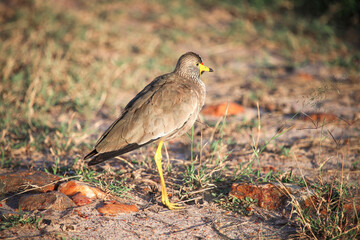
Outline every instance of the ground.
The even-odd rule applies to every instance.
[[[50,172],[63,178],[71,177],[103,189],[111,199],[138,206],[139,212],[111,216],[101,215],[96,209],[101,201],[63,211],[46,210],[29,213],[41,218],[37,224],[18,224],[10,228],[2,228],[0,234],[7,238],[76,239],[181,239],[185,238],[232,239],[263,238],[267,239],[312,238],[324,239],[336,237],[346,239],[359,237],[360,231],[358,217],[360,166],[360,70],[359,31],[351,25],[339,31],[331,22],[336,13],[326,12],[319,19],[302,14],[293,2],[282,0],[267,4],[260,1],[242,3],[206,1],[153,1],[145,3],[138,1],[75,1],[5,1],[0,4],[1,72],[1,145],[2,153],[0,173],[18,172],[30,169]],[[228,107],[228,114],[221,115],[202,112],[193,130],[183,137],[167,142],[163,157],[164,174],[171,200],[183,202],[184,210],[171,211],[162,206],[159,179],[153,159],[156,145],[152,144],[89,169],[81,158],[93,147],[97,139],[120,114],[123,108],[131,98],[156,76],[172,71],[179,56],[188,51],[198,52],[206,65],[214,69],[214,73],[205,73],[202,78],[208,88],[205,109],[221,103]],[[269,210],[258,207],[251,198],[240,202],[228,195],[233,183],[290,183],[312,190],[320,200],[313,213],[291,201],[281,209]],[[243,109],[230,114],[231,103],[239,104]],[[347,202],[352,203],[351,214],[343,212]],[[2,200],[2,207],[15,210],[8,201]]]

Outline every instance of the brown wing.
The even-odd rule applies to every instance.
[[[126,106],[121,116],[110,125],[110,126],[102,135],[98,140],[95,145],[95,150],[100,145],[109,134],[110,133],[116,131],[114,128],[118,128],[119,126],[124,125],[124,119],[132,108],[137,108],[145,103],[154,93],[159,88],[165,83],[164,78],[167,75],[164,75],[157,78],[152,82],[148,85],[131,100]],[[125,139],[122,140],[126,143]]]
[[[136,96],[126,107],[121,117],[112,124],[99,140],[95,147],[96,151],[100,153],[119,151],[135,144],[140,147],[148,143],[161,138],[166,138],[172,135],[182,127],[194,113],[197,113],[198,106],[198,97],[196,93],[191,87],[179,80],[177,75],[169,74],[155,80]]]

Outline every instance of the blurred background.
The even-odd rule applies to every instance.
[[[206,65],[215,69],[215,73],[204,76],[208,90],[207,104],[230,100],[252,109],[259,100],[261,106],[269,111],[282,111],[287,114],[297,109],[283,105],[291,94],[299,99],[309,93],[307,87],[325,79],[334,82],[348,83],[354,90],[345,94],[359,103],[359,90],[355,86],[359,83],[360,45],[360,2],[355,0],[334,1],[284,0],[231,0],[139,1],[35,0],[1,0],[0,8],[0,120],[2,156],[18,159],[48,156],[71,158],[79,157],[93,145],[99,133],[120,114],[121,110],[132,97],[155,77],[173,70],[179,56],[188,51],[194,51],[201,55]]]

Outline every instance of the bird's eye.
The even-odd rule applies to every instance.
[[[196,63],[196,66],[199,66],[199,63]]]

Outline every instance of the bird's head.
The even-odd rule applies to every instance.
[[[193,79],[199,79],[200,75],[204,73],[205,71],[209,72],[213,72],[213,69],[210,68],[204,65],[200,56],[197,54],[193,52],[187,52],[180,57],[178,61],[175,69],[174,72],[186,78]]]

